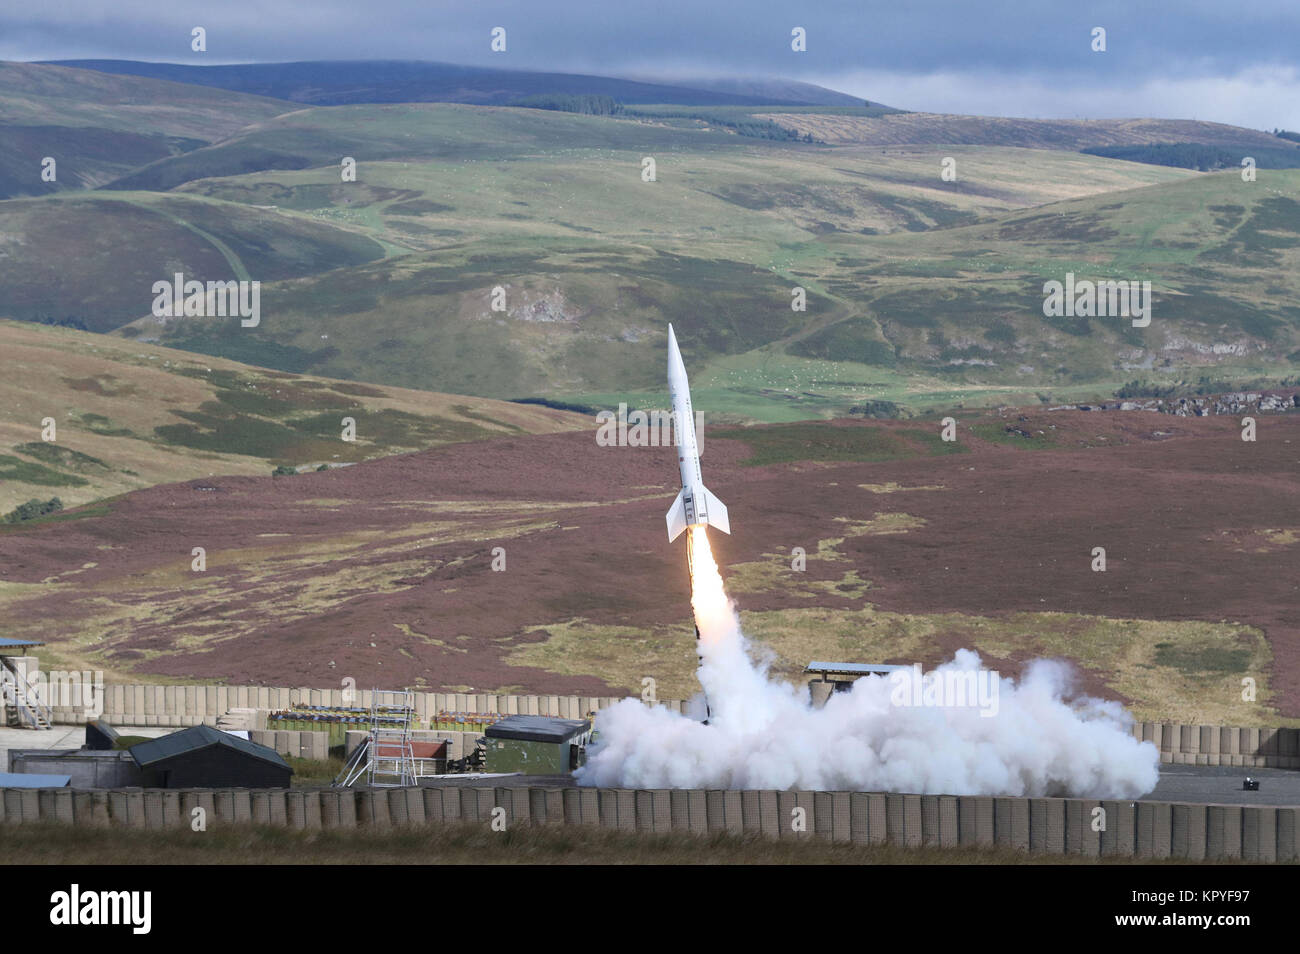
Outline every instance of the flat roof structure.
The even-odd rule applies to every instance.
[[[69,787],[71,780],[71,775],[12,773],[0,773],[0,788],[56,788]]]
[[[589,730],[592,726],[588,720],[569,720],[549,717],[529,715],[512,715],[489,726],[484,733],[486,737],[493,738],[555,743],[562,743]]]
[[[912,668],[906,665],[836,662],[814,661],[808,664],[804,671],[808,673],[827,675],[850,675],[859,676],[872,674],[885,675],[897,671]]]
[[[5,637],[0,637],[0,655],[11,654],[6,652],[7,650],[32,648],[45,645],[42,641],[21,640]]]

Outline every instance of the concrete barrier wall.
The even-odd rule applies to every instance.
[[[0,824],[58,822],[82,826],[113,826],[148,829],[188,826],[195,808],[205,808],[209,828],[223,824],[260,824],[302,829],[363,827],[377,829],[450,822],[491,823],[495,809],[503,809],[507,828],[523,825],[587,825],[631,832],[750,833],[779,838],[808,838],[867,845],[1004,847],[1036,854],[1151,859],[1300,861],[1297,819],[1300,808],[1038,798],[928,796],[892,793],[432,787],[400,789],[247,789],[0,790]]]
[[[348,702],[342,689],[286,688],[231,686],[105,685],[103,717],[115,724],[145,726],[185,726],[213,723],[231,709],[244,708],[277,710],[302,705],[370,707],[373,693],[369,690],[356,690]],[[440,712],[531,714],[579,719],[619,701],[622,697],[604,697],[418,692],[414,694],[417,714],[425,721]],[[84,722],[86,714],[65,710],[69,723]],[[397,702],[398,694],[381,692],[379,702]],[[674,700],[662,703],[681,712],[684,703]]]
[[[250,730],[249,735],[250,741],[272,748],[281,755],[311,759],[326,760],[329,756],[328,732],[285,730]]]
[[[1138,740],[1150,741],[1159,748],[1161,763],[1220,766],[1265,767],[1300,769],[1300,728],[1246,728],[1222,726],[1143,722],[1134,724],[1133,734]]]

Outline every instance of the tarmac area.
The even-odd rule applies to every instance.
[[[86,730],[84,725],[57,725],[48,730],[36,730],[0,726],[0,772],[8,772],[8,749],[78,749],[85,743]],[[168,727],[114,727],[121,735],[155,738],[178,730]]]
[[[1272,768],[1251,768],[1231,766],[1200,766],[1168,764],[1160,766],[1160,778],[1154,791],[1138,800],[1243,805],[1300,806],[1300,771]],[[1259,791],[1244,791],[1241,784],[1248,777],[1260,782]]]

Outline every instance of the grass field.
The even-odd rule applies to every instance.
[[[1266,132],[1210,122],[1152,118],[1068,120],[954,115],[920,112],[866,113],[850,110],[816,109],[788,110],[754,110],[755,117],[769,119],[829,143],[882,145],[903,144],[959,145],[964,144],[1000,145],[1076,151],[1087,147],[1166,142],[1192,142],[1282,148],[1290,144]]]
[[[756,864],[878,865],[1135,864],[1136,859],[1043,855],[1004,849],[956,849],[859,846],[813,839],[788,840],[728,835],[635,834],[580,827],[532,827],[493,833],[486,824],[461,823],[376,832],[363,830],[310,832],[249,826],[194,833],[186,830],[159,833],[51,825],[6,826],[2,831],[8,864],[150,865],[385,864],[523,864],[546,865],[593,864],[658,864],[679,865]],[[1143,859],[1142,864],[1179,864]]]
[[[1069,658],[1082,669],[1097,674],[1111,690],[1134,702],[1128,707],[1137,719],[1231,725],[1248,724],[1261,718],[1256,703],[1243,703],[1238,690],[1241,672],[1267,672],[1272,657],[1263,633],[1241,625],[1118,619],[1062,613],[1025,613],[991,618],[964,614],[904,614],[881,611],[869,604],[863,609],[836,609],[836,600],[870,596],[870,586],[847,563],[843,578],[836,584],[790,579],[788,554],[774,554],[770,563],[730,567],[729,590],[737,599],[775,587],[808,601],[808,608],[741,612],[742,625],[760,653],[770,654],[774,676],[799,685],[807,660],[824,658],[887,661],[921,658],[943,639],[995,658]],[[662,698],[688,698],[698,692],[695,651],[679,628],[642,629],[624,626],[604,626],[577,620],[534,627],[549,639],[514,650],[507,661],[564,674],[599,672],[611,683],[636,692],[646,674],[652,672]]]

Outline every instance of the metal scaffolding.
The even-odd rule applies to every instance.
[[[386,691],[372,690],[370,733],[368,737],[355,751],[333,784],[349,787],[365,774],[368,787],[411,787],[418,784],[412,741],[412,728],[416,717],[413,691]],[[381,698],[395,699],[393,703],[380,703]]]

